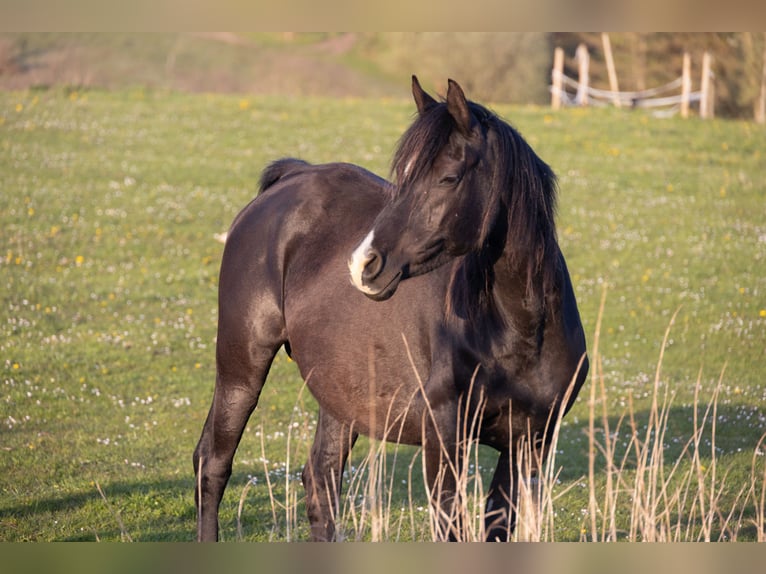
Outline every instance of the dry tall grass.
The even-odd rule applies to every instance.
[[[587,483],[588,498],[579,540],[598,542],[631,541],[661,542],[738,540],[743,532],[748,539],[766,542],[766,433],[754,449],[749,480],[735,484],[722,464],[715,443],[718,406],[725,366],[711,398],[702,404],[700,372],[694,394],[692,431],[678,455],[669,460],[666,450],[666,438],[673,399],[669,386],[662,384],[662,364],[667,341],[678,312],[673,315],[666,330],[656,367],[648,422],[639,421],[632,401],[612,425],[599,342],[606,291],[604,291],[591,351],[591,376],[588,400],[588,474],[578,481],[560,482],[561,469],[556,460],[563,412],[552,415],[553,439],[545,459],[528,442],[521,440],[517,453],[520,464],[519,496],[516,505],[517,522],[512,541],[557,541],[557,510],[563,497],[578,484]],[[478,441],[471,439],[481,421],[481,408],[475,416],[458,421],[463,440],[458,443],[464,463],[459,470],[452,468],[458,488],[452,517],[439,517],[430,505],[418,506],[423,494],[412,492],[415,473],[425,468],[422,448],[405,455],[399,446],[371,439],[366,457],[350,472],[344,484],[344,493],[335,512],[339,540],[397,541],[402,540],[436,541],[446,538],[442,518],[457,519],[463,526],[462,541],[483,541],[486,491],[481,473],[469,471],[480,467]],[[278,500],[268,469],[264,467],[272,512],[272,539],[292,540],[302,513],[302,488],[287,472],[282,499]],[[395,476],[406,468],[406,506],[395,504],[395,498],[404,496]],[[238,518],[238,536],[243,537],[242,512],[251,482],[242,490]],[[291,464],[290,440],[288,440],[287,467]]]

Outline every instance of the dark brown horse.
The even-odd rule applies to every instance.
[[[284,345],[320,406],[316,437],[302,475],[313,540],[332,540],[343,469],[358,433],[407,444],[422,445],[431,503],[442,519],[444,538],[461,539],[461,522],[455,516],[456,478],[462,468],[461,445],[470,438],[501,452],[488,494],[485,529],[488,540],[507,540],[513,528],[518,479],[516,445],[523,438],[543,454],[551,436],[550,420],[571,406],[586,376],[585,340],[573,290],[555,232],[556,177],[515,130],[487,109],[467,100],[458,84],[450,80],[445,102],[432,99],[413,77],[413,93],[419,115],[401,139],[393,164],[394,185],[358,167],[346,164],[311,165],[291,158],[278,161],[264,170],[260,194],[235,218],[226,243],[220,274],[216,385],[212,405],[193,459],[197,477],[198,539],[215,540],[218,535],[218,509],[244,427],[256,405],[275,353]],[[464,421],[482,419],[475,428]]]

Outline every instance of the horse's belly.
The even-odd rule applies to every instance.
[[[293,356],[309,389],[321,406],[342,422],[353,425],[360,433],[398,442],[419,444],[421,439],[423,404],[421,386],[426,385],[430,374],[434,333],[438,326],[433,317],[441,314],[433,303],[427,303],[415,293],[422,291],[421,278],[415,278],[390,300],[381,302],[371,301],[351,286],[344,276],[332,286],[317,287],[312,293],[306,292],[286,312],[288,334]],[[320,291],[333,293],[331,297],[320,300],[314,296]]]
[[[384,386],[376,380],[367,380],[355,385],[349,383],[352,379],[341,382],[332,375],[327,379],[317,377],[307,382],[308,387],[322,408],[328,411],[337,419],[352,427],[355,431],[364,435],[387,441],[411,444],[421,444],[421,424],[422,410],[416,396],[418,390],[406,382],[388,380]]]
[[[428,365],[421,359],[416,369],[409,361],[403,339],[388,342],[388,347],[377,344],[375,333],[359,334],[352,338],[332,332],[332,340],[319,345],[324,333],[319,330],[313,332],[315,344],[308,349],[299,343],[293,350],[293,356],[310,391],[321,407],[362,434],[392,441],[419,444],[422,410],[420,395],[420,384],[428,374]]]

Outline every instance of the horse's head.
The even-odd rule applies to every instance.
[[[353,253],[349,265],[353,284],[372,299],[382,300],[392,296],[401,280],[431,271],[454,258],[480,247],[486,236],[492,209],[491,196],[493,173],[486,158],[488,135],[482,121],[488,113],[484,108],[468,101],[459,85],[450,79],[445,101],[438,102],[428,95],[413,75],[413,94],[418,110],[417,119],[403,136],[393,162],[396,190],[392,199],[378,215],[371,230]]]

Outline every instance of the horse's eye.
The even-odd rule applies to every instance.
[[[460,180],[460,176],[456,174],[449,174],[444,176],[439,180],[439,184],[443,186],[453,186],[457,184]]]

